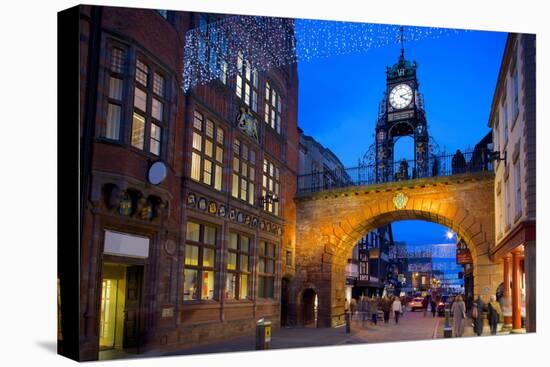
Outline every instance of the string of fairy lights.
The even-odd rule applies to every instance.
[[[467,31],[462,30],[430,27],[406,26],[352,22],[317,20],[254,16],[238,16],[226,17],[211,23],[204,22],[187,32],[184,51],[183,90],[187,91],[196,86],[205,84],[217,79],[224,81],[238,72],[242,72],[242,65],[238,62],[239,57],[245,60],[245,66],[258,71],[265,71],[271,68],[288,65],[293,63],[353,53],[363,53],[371,49],[398,43],[402,41],[407,42],[439,38]]]

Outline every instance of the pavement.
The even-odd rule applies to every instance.
[[[270,349],[306,348],[341,345],[396,342],[443,338],[444,317],[434,317],[428,312],[425,317],[422,311],[412,312],[407,310],[396,325],[392,317],[387,325],[380,321],[375,325],[368,321],[359,321],[355,317],[351,324],[351,333],[347,334],[345,326],[334,328],[290,327],[273,328]],[[106,351],[100,353],[100,360],[123,358],[184,355],[251,351],[255,351],[255,335],[250,335],[227,341],[186,348],[171,352],[149,351],[143,354],[134,355],[118,351]],[[475,336],[472,325],[471,319],[467,319],[463,337],[471,337]],[[483,334],[489,336],[491,331],[486,327]],[[509,334],[506,332],[499,332],[498,335]]]

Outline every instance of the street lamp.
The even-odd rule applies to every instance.
[[[454,236],[454,232],[450,230],[449,229],[446,233],[447,240],[448,238],[449,240],[453,238]]]

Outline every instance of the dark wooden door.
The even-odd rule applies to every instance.
[[[281,293],[281,325],[283,326],[287,326],[288,324],[288,290],[289,280],[286,278],[282,278]]]
[[[303,292],[302,315],[303,325],[309,325],[315,323],[315,311],[314,307],[315,293],[312,289],[308,289]]]
[[[143,266],[129,266],[126,271],[126,290],[124,320],[124,335],[123,348],[139,348],[140,334],[140,318],[141,294],[143,271]]]

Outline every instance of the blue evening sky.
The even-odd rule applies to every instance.
[[[449,152],[471,148],[488,132],[488,117],[507,35],[503,32],[471,31],[436,38],[405,42],[405,58],[418,63],[417,76],[420,84],[419,88],[424,97],[428,123],[428,131],[441,148]],[[299,100],[298,123],[302,129],[336,154],[346,167],[354,167],[372,143],[379,102],[382,98],[385,88],[385,67],[393,65],[398,59],[400,47],[397,42],[392,45],[370,49],[360,53],[334,56],[298,63],[299,79]],[[394,239],[414,243],[442,243],[445,228],[433,223],[413,221],[402,221],[393,225]],[[396,145],[395,158],[412,158],[412,139],[402,138]],[[300,42],[299,33],[296,41]]]

